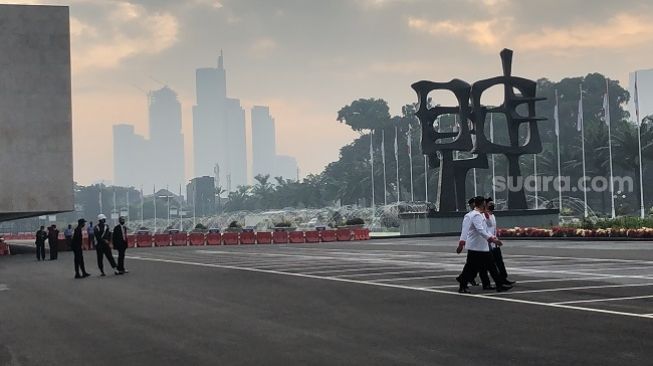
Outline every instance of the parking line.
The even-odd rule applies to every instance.
[[[522,294],[534,293],[553,292],[567,291],[580,290],[590,289],[613,288],[638,287],[642,287],[653,286],[653,283],[644,283],[642,284],[628,284],[606,285],[589,286],[569,287],[564,288],[542,289],[534,290],[514,291],[498,293],[497,294],[505,295]]]
[[[646,295],[642,296],[621,297],[613,298],[607,298],[587,300],[570,301],[551,303],[556,305],[565,304],[588,303],[599,302],[621,301],[628,300],[645,299],[649,298],[653,298],[653,295]]]

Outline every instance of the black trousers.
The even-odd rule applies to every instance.
[[[50,258],[50,260],[56,260],[58,257],[58,240],[57,240],[53,242],[49,240]]]
[[[80,246],[79,248],[73,247],[72,250],[74,254],[74,262],[75,274],[78,276],[86,273],[82,248]],[[81,274],[80,272],[81,269]]]
[[[460,278],[466,283],[470,282],[475,278],[478,273],[488,272],[497,286],[503,284],[503,280],[500,276],[493,260],[492,254],[490,252],[467,250],[467,261]],[[489,278],[487,284],[489,286]]]
[[[118,256],[117,269],[120,271],[124,271],[125,269],[124,264],[126,249],[128,248],[124,248],[120,247],[115,249],[118,251]]]
[[[501,249],[498,247],[494,248],[492,248],[491,251],[495,264],[502,279],[506,280],[508,276],[502,256]]]
[[[36,254],[37,260],[45,260],[45,243],[39,243],[41,244],[36,244]]]
[[[111,248],[106,244],[97,244],[96,247],[97,261],[98,267],[102,273],[104,272],[103,268],[103,258],[105,255],[109,263],[112,268],[116,268],[116,264],[112,254]]]

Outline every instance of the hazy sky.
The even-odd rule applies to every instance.
[[[246,110],[249,131],[249,110],[253,104],[268,104],[277,123],[277,152],[296,156],[303,174],[320,172],[327,163],[337,159],[340,147],[352,141],[356,134],[335,120],[337,111],[354,99],[374,97],[387,99],[393,113],[398,114],[401,106],[416,100],[409,84],[420,79],[447,80],[456,77],[469,81],[498,75],[501,71],[498,53],[504,46],[515,49],[513,73],[530,78],[548,77],[552,79],[601,72],[626,84],[629,71],[653,67],[653,6],[650,1],[573,0],[137,0],[53,0],[49,1],[6,1],[12,3],[71,5],[75,179],[82,184],[113,179],[111,125],[119,123],[133,123],[139,133],[147,134],[147,101],[144,91],[160,87],[163,82],[178,92],[183,108],[187,177],[192,174],[192,108],[195,98],[194,72],[197,67],[215,66],[220,49],[224,49],[229,96],[240,98]]]

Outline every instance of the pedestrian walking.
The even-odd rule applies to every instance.
[[[73,235],[71,239],[71,248],[74,254],[74,259],[75,279],[85,278],[91,275],[85,271],[85,267],[83,253],[83,231],[86,224],[86,220],[82,218],[78,220],[78,225],[74,230]]]
[[[128,246],[127,229],[125,225],[125,218],[120,216],[119,220],[119,224],[115,226],[113,233],[112,240],[114,249],[118,251],[118,258],[117,269],[120,274],[128,273],[124,266],[125,254],[126,250]]]
[[[504,284],[512,285],[516,282],[508,280],[508,274],[502,256],[501,247],[491,242],[491,248],[490,250],[492,254],[494,262],[500,275],[502,277]],[[493,236],[497,237],[497,227],[496,218],[494,212],[495,207],[492,198],[488,198],[487,200],[487,211],[486,209],[488,232]]]
[[[111,232],[108,225],[106,223],[106,217],[103,213],[98,216],[98,224],[94,228],[94,234],[96,241],[97,264],[100,271],[100,276],[105,276],[103,261],[103,257],[106,257],[110,265],[114,270],[116,275],[121,274],[116,269],[116,264],[112,254],[110,244],[111,236]]]
[[[35,236],[36,240],[35,239],[37,261],[41,261],[41,260],[45,261],[45,242],[48,238],[48,234],[45,230],[45,226],[40,226],[40,229],[36,232]]]
[[[50,260],[57,260],[58,256],[58,242],[59,230],[57,230],[56,225],[52,224],[48,229],[48,242],[50,253]]]

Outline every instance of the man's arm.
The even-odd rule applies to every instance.
[[[462,250],[466,243],[466,241],[470,227],[470,218],[467,214],[465,216],[462,223],[461,234],[459,240],[458,246],[456,250],[456,251],[459,255],[462,251]]]
[[[472,224],[476,231],[485,239],[489,241],[493,241],[494,237],[487,231],[487,227],[485,224],[483,216],[479,214],[480,215],[474,215],[472,218]]]

